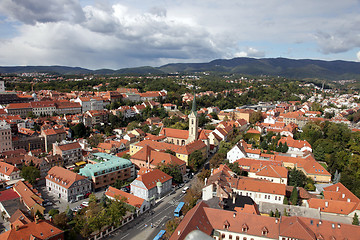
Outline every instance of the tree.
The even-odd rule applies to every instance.
[[[25,180],[29,182],[33,185],[36,183],[38,178],[40,178],[40,170],[33,166],[25,166],[23,167],[22,168],[20,174]]]
[[[116,200],[111,201],[111,202],[107,210],[107,211],[109,214],[109,223],[116,227],[120,225],[127,211],[123,200],[121,199],[117,199],[116,197]]]
[[[209,169],[207,169],[203,168],[197,176],[199,180],[202,180],[200,181],[205,182],[205,179],[210,177],[211,173]]]
[[[359,223],[359,219],[357,213],[355,213],[353,217],[352,225],[357,225],[358,227]]]
[[[274,217],[274,212],[271,210],[269,214],[270,217]]]
[[[285,142],[281,149],[282,154],[283,153],[286,153],[288,150],[288,146],[286,142]]]
[[[307,181],[307,179],[305,175],[301,170],[296,170],[298,169],[294,168],[290,170],[289,175],[288,185],[290,186],[299,187],[304,187],[306,185]]]
[[[72,127],[71,126],[71,130],[72,130],[74,135],[72,136],[75,138],[83,138],[87,136],[87,130],[84,124],[82,123],[80,123],[76,125]]]
[[[66,229],[67,228],[67,224],[68,220],[67,216],[65,212],[61,212],[63,213],[57,214],[55,215],[53,219],[55,225],[62,229]]]
[[[298,191],[296,187],[294,187],[292,192],[290,196],[290,201],[292,205],[297,205],[298,201]]]
[[[171,163],[169,164],[159,164],[157,167],[158,169],[167,174],[173,177],[173,181],[177,183],[183,183],[182,174],[178,165],[175,165]]]
[[[199,169],[199,167],[204,163],[204,159],[205,160],[201,151],[199,150],[197,150],[195,151],[189,155],[189,161],[188,159],[189,165],[195,172]]]
[[[31,119],[38,117],[31,111],[29,112],[28,112],[26,116],[29,118],[33,118]]]
[[[99,143],[100,143],[104,142],[104,138],[102,134],[95,134],[89,138],[88,141],[91,147],[97,147]]]
[[[53,218],[55,215],[59,214],[59,210],[57,209],[53,209],[49,210],[48,214]]]
[[[275,216],[276,218],[280,218],[280,214],[278,209],[276,207]]]

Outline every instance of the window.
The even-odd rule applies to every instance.
[[[232,239],[232,235],[229,235],[229,239]]]

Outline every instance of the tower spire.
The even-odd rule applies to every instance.
[[[193,100],[191,113],[192,112],[196,113],[194,114],[197,115],[197,111],[196,100],[196,93],[195,89],[196,89],[194,84],[194,90],[193,88],[194,92],[194,95]]]

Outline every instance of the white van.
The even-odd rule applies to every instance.
[[[185,194],[189,188],[187,185],[182,191],[182,193],[184,193]]]

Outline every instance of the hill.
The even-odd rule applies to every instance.
[[[329,61],[305,59],[298,60],[283,58],[267,58],[257,59],[245,58],[219,59],[204,63],[177,63],[164,65],[160,67],[152,67],[148,66],[132,68],[125,68],[117,70],[105,69],[93,70],[77,67],[55,66],[26,66],[0,67],[0,73],[44,72],[62,74],[99,74],[103,75],[108,74],[166,74],[178,72],[179,73],[188,73],[208,71],[224,73],[237,73],[251,75],[267,75],[301,79],[306,78],[316,78],[332,80],[351,79],[360,79],[360,63],[347,61]]]

